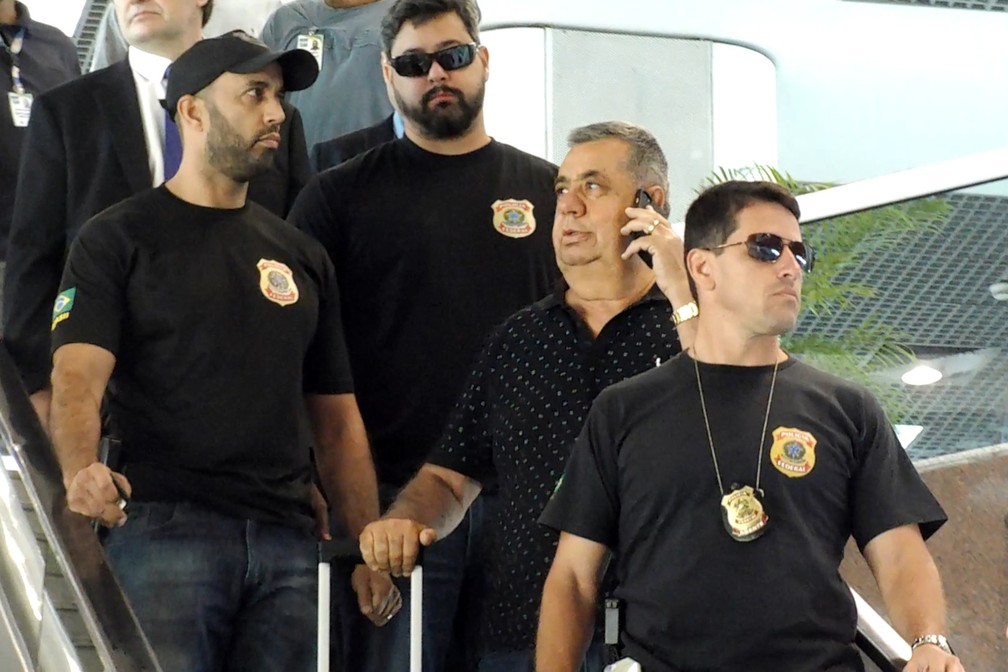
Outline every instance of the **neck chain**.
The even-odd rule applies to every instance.
[[[760,487],[762,462],[762,457],[766,440],[766,433],[779,365],[779,361],[775,361],[764,419],[760,435],[760,439],[755,487],[733,483],[731,491],[726,493],[719,467],[708,417],[697,359],[693,357],[694,366],[704,422],[714,468],[721,496],[722,520],[729,535],[734,539],[741,542],[752,541],[764,533],[768,520],[762,504],[763,491]]]

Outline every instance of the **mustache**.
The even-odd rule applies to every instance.
[[[449,93],[455,96],[459,100],[465,100],[463,93],[459,90],[442,84],[443,85],[438,85],[426,92],[421,99],[421,104],[425,107],[429,104],[431,100],[438,95],[445,93]]]

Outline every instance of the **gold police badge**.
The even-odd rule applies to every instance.
[[[492,205],[493,215],[493,224],[496,231],[505,236],[512,238],[522,238],[530,235],[536,230],[536,222],[533,214],[534,206],[527,200],[504,199],[495,201]]]
[[[279,305],[284,306],[296,303],[299,297],[299,292],[294,280],[292,270],[286,265],[274,260],[260,259],[256,266],[260,272],[259,286],[262,293],[267,299]]]
[[[810,433],[799,429],[786,427],[779,427],[771,432],[774,440],[770,452],[770,458],[773,465],[777,470],[790,478],[798,478],[806,476],[815,467],[815,448],[817,441]]]

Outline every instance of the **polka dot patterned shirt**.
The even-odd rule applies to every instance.
[[[596,395],[606,387],[673,358],[680,349],[667,298],[656,288],[608,322],[595,339],[577,313],[562,301],[566,287],[562,282],[554,294],[516,313],[495,331],[481,354],[442,439],[428,461],[465,474],[486,486],[499,486],[499,514],[491,521],[485,609],[486,651],[515,651],[533,648],[543,584],[554,555],[558,534],[536,523],[565,468],[571,449]]]

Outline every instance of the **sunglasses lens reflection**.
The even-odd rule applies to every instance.
[[[447,48],[431,54],[423,53],[409,53],[391,59],[392,68],[402,77],[417,77],[426,75],[435,61],[446,71],[458,70],[467,66],[473,62],[477,50],[475,44],[465,44]]]
[[[814,262],[814,254],[811,248],[798,241],[786,243],[781,237],[774,234],[754,234],[747,239],[747,249],[751,257],[760,261],[774,263],[779,259],[786,244],[791,251],[803,272],[811,272]]]

